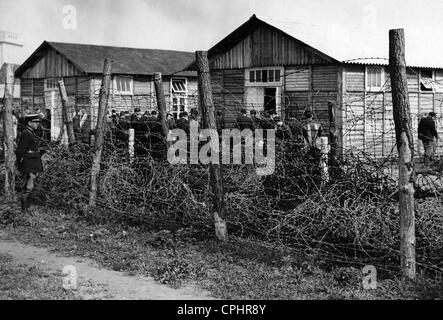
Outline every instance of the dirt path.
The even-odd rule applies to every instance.
[[[36,265],[44,271],[51,274],[55,274],[60,276],[60,285],[63,285],[63,269],[67,266],[74,266],[77,276],[77,287],[76,294],[83,299],[96,299],[135,300],[143,299],[152,300],[162,299],[163,300],[174,300],[178,299],[189,300],[202,300],[211,299],[209,293],[189,286],[178,289],[174,289],[157,283],[152,278],[137,276],[128,276],[121,272],[108,270],[99,267],[97,263],[87,258],[62,256],[44,249],[14,241],[5,239],[0,231],[0,252],[11,255],[16,263],[30,265]]]

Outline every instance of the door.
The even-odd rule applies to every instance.
[[[274,88],[265,88],[264,91],[264,111],[268,112],[269,113],[275,113],[277,112],[276,107],[276,94],[277,90],[274,86]]]

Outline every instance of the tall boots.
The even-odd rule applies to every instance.
[[[22,195],[21,200],[21,209],[23,214],[31,213],[29,209],[30,208],[31,200],[30,196],[30,192],[26,192]]]

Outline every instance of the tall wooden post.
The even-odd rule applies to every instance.
[[[97,124],[96,128],[95,151],[93,157],[93,161],[91,173],[91,187],[89,203],[90,206],[96,206],[97,190],[97,182],[100,170],[100,165],[103,147],[103,144],[106,126],[106,120],[107,108],[111,78],[112,61],[108,59],[105,59],[102,83],[99,96],[99,106]]]
[[[5,195],[9,201],[16,201],[15,184],[15,178],[16,172],[15,165],[16,159],[14,142],[15,138],[14,133],[13,106],[13,91],[14,81],[13,64],[6,64],[6,74],[4,96],[4,110],[3,114],[4,136],[5,176]]]
[[[336,107],[334,103],[328,101],[329,121],[329,143],[330,147],[329,154],[329,161],[330,172],[333,178],[335,178],[338,170],[338,132],[336,124]]]
[[[63,79],[62,79],[58,81],[59,90],[62,104],[62,113],[63,123],[64,123],[63,127],[67,127],[66,128],[68,139],[68,144],[71,145],[76,142],[75,141],[75,137],[73,123],[72,107],[69,104],[69,102],[66,90]]]
[[[415,245],[416,241],[415,236],[414,197],[413,175],[414,169],[414,148],[413,137],[411,127],[410,108],[408,95],[405,54],[405,38],[403,29],[395,29],[389,31],[389,64],[391,81],[393,104],[393,111],[396,135],[396,139],[399,156],[399,207],[400,213],[401,269],[403,277],[409,279],[414,279],[416,274]]]
[[[132,128],[131,127],[128,131],[128,147],[130,164],[132,164],[134,160],[135,156],[134,144],[135,136],[134,129]]]
[[[206,51],[197,51],[195,55],[196,57],[198,81],[198,85],[200,105],[202,112],[203,124],[204,128],[208,128],[216,131],[215,110],[212,97],[209,64]],[[227,241],[227,223],[225,213],[223,184],[221,164],[216,164],[210,163],[209,168],[210,171],[211,185],[213,193],[213,211],[216,235],[219,240],[223,241]],[[212,141],[213,145],[218,147],[219,141]],[[211,152],[220,151],[213,148],[212,147]],[[198,137],[193,138],[198,139]]]
[[[154,80],[156,96],[160,122],[161,122],[162,134],[166,141],[167,140],[168,132],[169,130],[166,124],[166,104],[162,81],[162,77],[161,73],[157,72],[155,73],[154,74]]]
[[[320,146],[321,156],[320,165],[321,169],[322,181],[327,182],[329,181],[330,176],[328,168],[328,154],[329,148],[328,137],[320,137]]]

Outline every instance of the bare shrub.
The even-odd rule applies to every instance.
[[[309,248],[314,249],[336,262],[369,263],[389,269],[398,266],[399,246],[399,218],[397,196],[397,182],[386,172],[385,163],[378,163],[363,155],[346,154],[341,164],[339,173],[328,182],[321,179],[321,173],[305,151],[287,145],[278,147],[275,173],[270,176],[257,176],[254,166],[242,165],[223,165],[223,172],[226,207],[230,232],[242,236],[254,236],[277,245],[282,245],[292,248]],[[193,228],[208,236],[212,234],[213,225],[211,213],[212,197],[207,166],[195,165],[171,165],[166,161],[154,160],[149,156],[137,158],[131,165],[126,151],[107,144],[105,149],[100,177],[98,207],[92,214],[103,219],[146,226],[151,228],[177,230],[184,226]],[[40,189],[45,193],[48,205],[67,208],[74,214],[83,214],[89,210],[87,206],[89,196],[91,157],[89,147],[79,144],[72,150],[53,145],[45,156],[45,172],[40,178]],[[443,269],[441,260],[443,244],[442,200],[436,197],[417,200],[416,212],[417,260],[421,267],[439,271]]]

